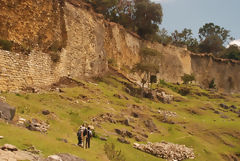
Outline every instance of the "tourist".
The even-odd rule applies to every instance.
[[[92,136],[92,132],[89,126],[88,127],[86,139],[86,148],[90,148],[90,140]]]

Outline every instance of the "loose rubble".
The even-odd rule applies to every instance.
[[[161,158],[166,159],[172,161],[179,161],[187,159],[194,159],[195,157],[194,153],[192,148],[189,148],[184,145],[181,145],[170,143],[165,142],[155,143],[148,142],[147,144],[142,144],[134,143],[133,147],[137,149],[155,156]]]

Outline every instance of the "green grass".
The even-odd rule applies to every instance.
[[[0,135],[4,135],[4,139],[0,140],[0,145],[7,143],[13,144],[23,150],[27,144],[34,145],[37,149],[41,150],[43,155],[46,156],[57,153],[71,153],[89,161],[106,161],[107,157],[104,151],[104,146],[105,142],[97,138],[92,138],[92,148],[85,150],[74,145],[77,141],[76,133],[79,126],[84,122],[91,123],[91,118],[95,117],[103,113],[110,113],[118,115],[123,114],[126,116],[131,114],[123,112],[129,110],[130,105],[135,104],[146,108],[140,112],[147,118],[151,117],[153,121],[157,126],[160,132],[158,133],[151,133],[147,130],[143,133],[147,133],[149,137],[146,141],[159,142],[163,140],[179,144],[184,144],[189,147],[193,147],[196,155],[196,161],[211,160],[224,161],[220,154],[232,154],[240,152],[240,123],[239,125],[240,118],[235,114],[231,112],[221,112],[230,118],[225,119],[214,113],[210,108],[220,111],[219,103],[223,103],[229,105],[236,105],[239,110],[240,102],[239,95],[226,95],[225,98],[208,98],[211,92],[192,85],[188,86],[191,92],[188,96],[182,96],[177,93],[177,89],[186,85],[176,85],[168,83],[161,83],[158,87],[175,96],[181,98],[182,102],[174,102],[170,104],[165,104],[147,99],[133,97],[124,92],[124,86],[122,82],[127,82],[124,79],[116,76],[107,76],[93,83],[88,82],[84,82],[85,87],[63,88],[64,93],[51,92],[47,92],[39,94],[21,93],[17,94],[11,93],[3,93],[0,95],[6,97],[8,103],[18,109],[15,118],[22,117],[27,119],[36,118],[50,123],[50,127],[47,134],[43,134],[25,129],[12,124],[7,124],[4,122],[0,122]],[[131,131],[132,127],[123,125],[119,123],[113,124],[107,122],[95,127],[95,131],[100,136],[108,136],[108,142],[115,144],[117,150],[121,150],[127,161],[152,161],[163,160],[133,148],[132,145],[136,141],[132,138],[128,139],[131,143],[130,145],[119,143],[117,140],[118,135],[114,132],[114,128],[125,129]],[[177,113],[177,118],[171,118],[177,123],[173,124],[163,123],[154,118],[155,113],[159,108],[165,110],[172,111]],[[143,122],[140,120],[131,124],[138,128],[144,127]],[[120,94],[128,97],[128,100],[118,98],[113,96],[115,94]],[[49,116],[41,115],[42,110],[48,110],[52,112]],[[68,140],[68,143],[61,142],[61,138]],[[200,97],[198,93],[204,93]],[[81,96],[87,96],[82,99]],[[156,88],[158,86],[152,85]]]

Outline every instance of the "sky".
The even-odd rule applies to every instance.
[[[216,25],[223,27],[228,30],[230,30],[230,35],[236,39],[240,39],[240,0],[153,0],[151,1],[161,3],[163,10],[163,21],[159,28],[166,28],[170,34],[175,30],[181,31],[185,28],[192,29],[194,36],[197,37],[199,28],[203,26],[206,23],[212,22]]]

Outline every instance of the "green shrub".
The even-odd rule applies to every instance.
[[[195,76],[193,74],[189,75],[190,74],[183,74],[185,75],[181,77],[181,78],[184,83],[184,84],[188,84],[195,80]]]
[[[11,51],[13,44],[11,41],[5,40],[0,39],[0,49],[7,50],[7,51]]]
[[[209,84],[209,88],[215,89],[216,88],[215,79],[212,79],[210,83]]]
[[[115,150],[115,145],[113,143],[109,144],[111,143],[106,143],[104,146],[104,150],[107,156],[110,161],[125,161],[126,159],[124,155],[122,154],[120,150],[118,151],[119,150]]]
[[[145,47],[144,47],[140,49],[140,55],[145,57],[148,56],[157,56],[162,54],[158,51],[157,50]]]
[[[190,89],[185,87],[180,88],[178,89],[178,93],[183,96],[185,96],[189,94],[190,94]]]

